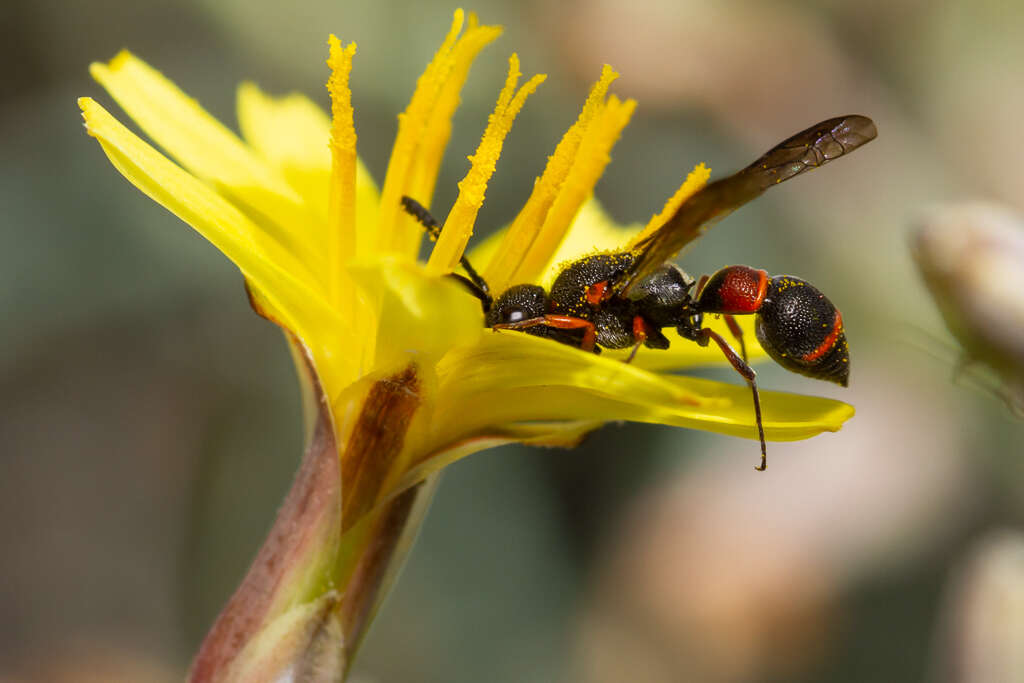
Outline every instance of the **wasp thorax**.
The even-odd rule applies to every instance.
[[[535,285],[524,284],[511,287],[495,300],[486,317],[486,327],[493,327],[494,325],[516,323],[543,316],[546,312],[548,304],[548,298],[543,288]]]

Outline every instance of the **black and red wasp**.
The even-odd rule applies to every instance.
[[[661,329],[673,326],[681,337],[706,346],[713,340],[751,389],[761,448],[760,472],[766,468],[766,447],[755,371],[749,366],[741,330],[733,316],[754,314],[756,335],[768,355],[787,370],[847,387],[849,374],[848,346],[840,312],[819,290],[800,278],[786,275],[770,277],[766,271],[740,265],[728,266],[696,281],[668,260],[702,234],[713,223],[778,184],[847,154],[877,137],[872,119],[855,114],[825,120],[784,140],[741,171],[711,183],[690,196],[660,228],[641,238],[626,251],[594,254],[572,262],[559,272],[549,292],[534,284],[513,285],[495,299],[485,281],[463,256],[461,263],[467,275],[452,274],[482,303],[487,328],[518,330],[592,351],[633,347],[629,363],[641,345],[656,349],[668,349],[670,342]],[[436,239],[442,226],[413,198],[402,197],[403,205]],[[704,314],[721,314],[741,347],[739,355],[721,335],[702,324]]]

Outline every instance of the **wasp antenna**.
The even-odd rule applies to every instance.
[[[427,208],[414,199],[408,196],[401,197],[401,203],[405,211],[416,219],[426,230],[432,239],[436,239],[440,236],[441,230],[441,224],[435,219]]]
[[[489,311],[493,303],[492,295],[486,282],[471,265],[464,255],[460,259],[460,263],[468,274],[468,278],[453,274],[472,294],[480,300],[485,314]],[[414,199],[408,196],[402,196],[401,203],[404,210],[418,221],[425,229],[434,241],[440,237],[442,229],[441,223],[435,219],[428,209]]]

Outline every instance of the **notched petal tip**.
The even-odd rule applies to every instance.
[[[127,65],[131,62],[137,60],[134,54],[127,49],[121,49],[108,63],[109,68],[113,70],[117,70]]]
[[[118,65],[118,69],[127,60],[132,56],[125,50],[124,49],[108,62],[101,62],[97,61],[89,64],[89,72],[93,79],[102,84],[103,78],[111,69],[113,65]]]
[[[85,129],[90,136],[94,135],[90,127],[90,112],[93,106],[96,104],[93,98],[84,96],[77,98],[76,102],[79,107]]]

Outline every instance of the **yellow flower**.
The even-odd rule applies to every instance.
[[[91,73],[170,160],[131,132],[90,97],[79,100],[88,130],[126,179],[202,234],[239,267],[255,309],[285,329],[306,393],[311,439],[306,460],[267,544],[192,668],[194,680],[227,680],[281,664],[267,647],[305,632],[305,653],[316,638],[332,638],[345,647],[332,664],[342,673],[415,528],[440,468],[472,452],[510,442],[568,446],[607,420],[626,420],[670,424],[756,439],[749,389],[744,383],[727,384],[654,371],[723,363],[720,352],[675,338],[670,351],[641,352],[634,364],[623,364],[621,353],[594,354],[517,332],[484,329],[479,302],[445,274],[457,269],[511,122],[544,77],[537,75],[520,85],[519,60],[511,56],[508,76],[447,220],[426,264],[417,262],[423,230],[400,206],[404,194],[429,204],[463,83],[478,52],[501,33],[498,27],[482,26],[458,10],[443,44],[424,72],[403,114],[383,184],[377,186],[357,157],[348,79],[356,47],[330,39],[330,119],[304,96],[270,97],[249,83],[238,91],[239,138],[157,72],[125,51]],[[613,226],[590,195],[636,103],[607,93],[616,74],[607,66],[512,224],[470,254],[494,292],[524,282],[549,283],[561,263],[597,249],[622,249],[643,227]],[[762,391],[765,435],[772,440],[794,440],[841,427],[853,408],[824,399]],[[709,171],[701,164],[649,225],[656,226],[707,179]],[[746,321],[751,357],[763,356]]]

